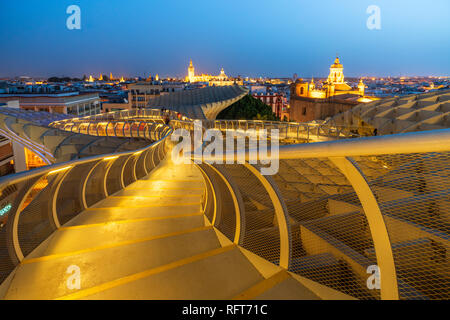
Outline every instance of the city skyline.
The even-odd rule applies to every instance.
[[[121,4],[117,1],[60,1],[56,4],[50,1],[30,2],[1,2],[0,32],[4,50],[0,51],[0,78],[23,76],[40,77],[61,76],[80,77],[84,74],[98,75],[106,72],[127,77],[145,76],[159,74],[161,78],[186,76],[185,66],[192,58],[199,73],[216,74],[222,67],[229,76],[258,77],[291,77],[295,73],[302,78],[326,77],[330,61],[338,54],[345,65],[346,77],[448,76],[450,72],[450,44],[442,40],[450,37],[449,28],[444,28],[442,22],[450,8],[448,1],[434,1],[425,7],[418,1],[376,1],[381,10],[381,30],[370,30],[365,26],[369,15],[366,10],[374,1],[348,1],[340,4],[330,0],[317,4],[286,0],[277,2],[259,1],[212,3],[203,0],[188,4],[177,0],[170,3],[150,3],[142,1]],[[81,8],[81,30],[66,29],[67,7],[74,4]]]
[[[35,79],[41,79],[43,80],[52,77],[70,77],[74,79],[83,79],[84,76],[87,79],[91,78],[95,80],[103,80],[103,78],[108,78],[114,73],[107,70],[95,73],[79,74],[61,74],[46,76],[22,74],[19,74],[3,78],[22,78],[27,77]],[[183,81],[187,78],[188,74],[185,69],[184,75],[182,74],[174,76],[156,72],[148,72],[136,75],[113,74],[115,80],[122,79],[136,79],[140,78],[144,79],[150,77],[162,80],[165,79],[170,79]],[[392,74],[372,76],[371,75],[349,76],[346,78],[355,79],[385,79],[393,78],[391,79],[400,78],[450,78],[450,75],[439,74],[435,75],[429,74],[414,75]],[[322,80],[327,79],[327,75],[324,71],[319,74],[314,74],[310,76],[305,76],[301,74],[294,73],[290,75],[272,76],[256,76],[250,77],[244,74],[228,75],[232,78],[237,78],[235,77],[258,79],[259,78],[287,79],[292,78],[295,74],[298,78]],[[224,72],[224,67],[220,67],[215,70],[200,71],[199,73],[207,75],[216,71]],[[337,54],[336,58],[342,59]],[[325,65],[323,69],[328,70]],[[3,77],[0,73],[0,80]],[[202,70],[200,66],[198,69]],[[328,59],[331,61],[334,59]]]
[[[450,300],[450,30],[448,23],[450,0],[324,0],[318,1],[296,0],[182,0],[160,1],[138,0],[0,0],[0,300],[155,300],[148,314],[164,313],[169,318],[258,316],[277,319],[281,311],[296,314],[303,308],[296,301]],[[314,301],[314,313],[322,314]],[[272,300],[285,301],[281,308]]]

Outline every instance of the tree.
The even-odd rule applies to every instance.
[[[279,118],[272,112],[272,108],[261,101],[252,97],[251,95],[247,95],[241,99],[220,112],[217,117],[217,119],[232,120],[279,120]]]

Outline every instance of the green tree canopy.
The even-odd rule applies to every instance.
[[[247,95],[241,99],[220,112],[217,117],[217,119],[230,120],[279,120],[279,118],[272,112],[272,108],[261,101],[255,98],[250,95]]]

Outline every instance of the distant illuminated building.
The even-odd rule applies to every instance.
[[[171,92],[181,91],[185,87],[181,84],[160,83],[155,82],[143,81],[144,82],[139,82],[127,84],[128,94],[128,102],[127,106],[123,106],[107,104],[103,104],[105,110],[108,109],[114,109],[118,110],[119,108],[123,109],[127,108],[128,109],[143,108],[147,107],[148,100],[156,96],[167,94]]]
[[[302,122],[306,122],[314,120],[322,120],[348,110],[360,103],[370,102],[374,100],[378,100],[378,98],[365,95],[365,85],[361,78],[355,89],[346,83],[343,71],[343,66],[340,62],[338,56],[330,67],[328,78],[317,86],[313,78],[309,83],[298,78],[291,87],[291,92],[289,106],[290,120]]]
[[[62,92],[64,93],[30,93],[8,94],[0,94],[0,104],[12,100],[18,100],[18,108],[26,110],[39,111],[43,111],[51,113],[58,113],[75,115],[80,116],[84,116],[97,114],[101,112],[101,101],[98,93]]]
[[[195,76],[195,69],[193,65],[192,60],[190,60],[190,63],[188,69],[188,76],[187,80],[190,82],[194,82],[198,81],[198,77]]]
[[[281,93],[274,92],[266,93],[252,93],[252,96],[257,99],[268,105],[272,108],[272,112],[279,118],[282,120],[289,120],[289,115],[287,98]]]
[[[365,85],[361,78],[356,90],[354,89],[345,82],[343,70],[343,66],[340,62],[338,57],[336,57],[335,61],[330,67],[330,72],[327,80],[323,83],[322,88],[316,88],[313,78],[310,83],[302,81],[304,79],[297,79],[295,83],[295,96],[322,99],[342,95],[355,95],[359,96],[366,101],[372,98],[364,96],[365,90]]]
[[[207,74],[195,75],[195,69],[193,65],[192,60],[190,60],[190,63],[188,69],[188,75],[186,78],[186,82],[194,83],[197,82],[207,82],[209,85],[214,86],[227,86],[235,84],[238,84],[243,85],[242,81],[235,81],[229,78],[225,73],[223,67],[221,70],[219,75],[218,76],[214,76]]]

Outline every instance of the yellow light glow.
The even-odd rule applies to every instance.
[[[310,94],[311,97],[314,98],[325,98],[326,96],[325,92],[321,91],[311,91]]]
[[[69,166],[65,167],[51,171],[47,174],[50,175],[56,173],[65,171],[71,168],[72,168],[72,166]]]
[[[28,170],[35,168],[41,167],[46,165],[46,163],[36,154],[27,148],[24,148],[25,153],[26,165]]]
[[[359,102],[365,103],[373,101],[373,100],[369,98],[362,97],[357,100]]]
[[[106,161],[113,160],[118,158],[118,156],[110,156],[112,157],[107,157],[102,160]]]
[[[142,153],[144,151],[139,151],[133,154],[134,155],[138,155]]]

